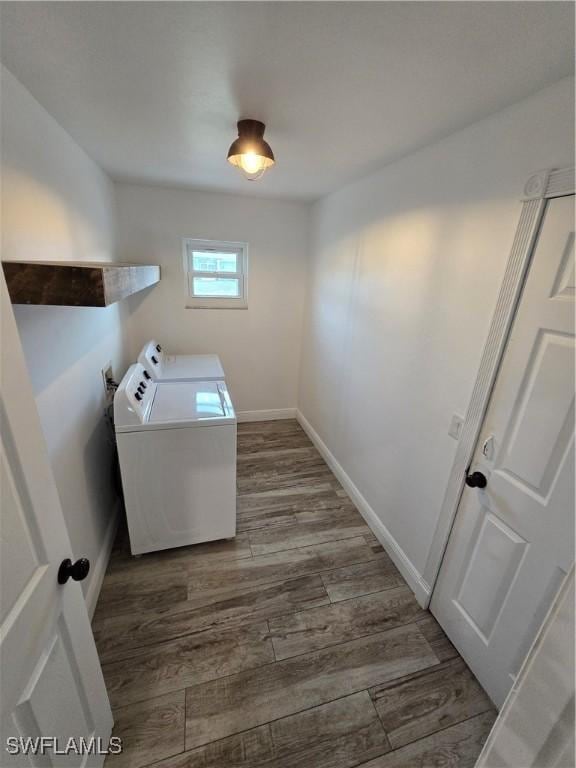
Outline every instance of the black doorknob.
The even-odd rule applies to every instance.
[[[83,581],[89,573],[90,565],[88,558],[81,558],[73,563],[69,558],[65,558],[62,562],[59,568],[57,580],[59,584],[64,584],[71,578],[75,581]]]
[[[481,472],[477,471],[467,475],[465,481],[467,486],[474,488],[485,488],[487,485],[487,477]]]

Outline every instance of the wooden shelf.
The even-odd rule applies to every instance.
[[[145,265],[110,262],[41,262],[3,261],[2,264],[12,304],[105,307],[153,285],[160,281],[160,267],[156,265]]]

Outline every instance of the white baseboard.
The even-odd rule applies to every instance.
[[[276,409],[249,411],[243,411],[237,412],[237,418],[238,422],[265,421],[272,420],[295,419],[297,412],[296,408],[287,408],[283,409]]]
[[[395,539],[331,452],[315,430],[302,413],[297,409],[296,416],[297,420],[308,435],[365,520],[396,566],[414,593],[420,605],[426,609],[429,605],[431,594],[431,589]]]
[[[107,568],[119,523],[121,504],[120,500],[118,500],[108,525],[99,555],[93,567],[90,582],[85,597],[85,601],[90,619],[92,619],[96,606],[104,577]]]

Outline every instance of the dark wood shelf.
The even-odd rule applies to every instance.
[[[107,262],[43,262],[3,261],[2,264],[12,304],[105,307],[153,285],[160,281],[160,267],[156,265],[148,265]]]

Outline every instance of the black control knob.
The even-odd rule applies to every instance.
[[[59,584],[64,584],[71,578],[75,581],[81,581],[85,579],[89,572],[90,568],[90,561],[86,558],[81,558],[73,563],[69,558],[65,558],[59,567],[57,579]]]
[[[145,389],[147,388],[147,385],[145,381],[141,381],[139,385],[140,388]]]
[[[159,352],[163,351],[162,350],[162,348],[160,344],[157,344],[156,346],[156,350]]]
[[[487,485],[487,477],[481,472],[477,471],[467,475],[465,481],[466,485],[472,488],[485,488]]]
[[[145,378],[145,379],[150,380],[151,377],[149,373],[145,370],[144,369],[143,374]]]
[[[135,397],[137,401],[141,401],[142,400],[142,396],[140,392],[137,391],[135,394]]]
[[[151,356],[151,361],[152,359],[153,364],[157,365],[158,364],[158,360],[155,356]]]

